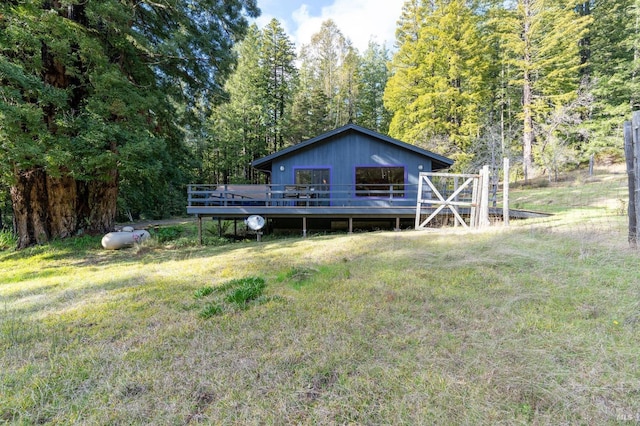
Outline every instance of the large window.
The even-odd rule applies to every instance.
[[[371,167],[356,167],[355,172],[356,196],[361,197],[383,197],[400,198],[404,197],[404,167],[380,167],[375,166]]]

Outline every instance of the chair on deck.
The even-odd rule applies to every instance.
[[[308,204],[308,200],[313,197],[307,185],[284,185],[284,191],[283,198],[290,200],[292,200],[293,205],[303,206]]]

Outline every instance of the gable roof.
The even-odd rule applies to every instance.
[[[402,149],[408,150],[431,159],[433,165],[432,169],[435,170],[446,168],[452,165],[454,161],[448,158],[418,147],[376,132],[354,124],[349,124],[325,133],[274,153],[259,159],[253,161],[251,165],[260,170],[271,170],[272,161],[293,152],[307,148],[315,144],[321,143],[335,136],[349,132],[356,132],[367,135],[398,147]]]

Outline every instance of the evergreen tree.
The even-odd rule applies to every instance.
[[[359,95],[360,83],[358,72],[360,68],[360,57],[356,49],[348,44],[345,56],[339,69],[338,84],[337,105],[342,105],[342,110],[338,112],[338,116],[335,127],[356,121],[356,117],[359,113],[360,103]]]
[[[429,9],[426,0],[406,0],[403,6],[400,18],[399,18],[396,30],[396,46],[401,50],[405,50],[407,57],[403,60],[411,65],[410,55],[413,51],[410,42],[417,43],[419,39],[421,30],[424,23],[425,16]]]
[[[359,96],[356,123],[362,126],[384,134],[388,132],[389,123],[391,119],[391,114],[384,106],[383,97],[388,78],[388,70],[387,65],[390,59],[388,50],[384,47],[370,41],[368,47],[361,59],[357,76],[358,82],[358,90]]]
[[[401,22],[400,39],[402,45],[392,61],[392,73],[384,94],[385,106],[394,113],[390,126],[390,134],[397,138],[429,148],[456,158],[459,166],[464,167],[464,157],[473,139],[479,136],[482,108],[487,99],[485,78],[488,65],[484,44],[479,32],[477,18],[462,0],[438,0],[431,2],[426,2],[418,9],[412,11],[423,19],[417,35],[413,33],[415,20],[408,17]]]
[[[595,106],[592,111],[591,120],[592,131],[590,145],[587,149],[592,153],[609,150],[619,150],[623,122],[629,119],[632,111],[640,109],[640,0],[594,0],[591,11],[594,20],[589,40],[590,64],[591,77],[594,85]]]
[[[291,130],[290,118],[297,74],[294,63],[295,57],[292,44],[277,20],[273,20],[260,31],[254,24],[244,40],[236,46],[238,65],[224,87],[228,97],[227,101],[215,109],[210,121],[211,148],[216,154],[213,159],[216,163],[209,163],[212,170],[210,181],[225,183],[254,183],[263,178],[263,174],[256,174],[249,164],[254,160],[281,149],[289,142]]]
[[[191,1],[169,0],[159,3],[118,0],[21,0],[0,3],[0,164],[3,176],[10,175],[12,203],[20,247],[82,232],[104,232],[112,229],[120,179],[126,180],[133,189],[138,178],[146,183],[173,170],[181,174],[174,159],[184,154],[179,120],[186,119],[202,92],[220,92],[221,83],[233,64],[232,46],[244,33],[247,27],[246,15],[258,16],[255,0],[201,1],[195,9]],[[165,199],[152,187],[156,201]]]
[[[492,165],[494,170],[498,167],[498,163],[505,156],[516,160],[516,153],[521,152],[522,144],[521,105],[522,91],[509,83],[517,78],[517,69],[512,64],[506,48],[507,40],[504,34],[503,25],[510,20],[510,11],[504,9],[502,1],[493,1],[486,5],[487,11],[483,15],[482,26],[483,38],[488,46],[489,62],[487,83],[490,96],[488,107],[484,114],[480,142],[484,141],[492,146],[490,159],[484,158],[481,154],[476,156],[476,168],[488,163]]]
[[[278,21],[274,19],[262,30],[261,64],[266,82],[266,106],[268,134],[270,151],[274,152],[283,148],[290,131],[290,116],[297,76],[297,72],[294,61],[296,57],[293,44]]]
[[[588,16],[580,16],[577,10],[578,1],[554,0],[518,0],[508,15],[504,17],[502,24],[504,47],[508,56],[508,62],[515,74],[509,83],[522,91],[522,132],[523,172],[525,181],[533,174],[533,150],[536,123],[543,123],[554,110],[567,104],[576,98],[580,80],[582,63],[580,54],[581,44],[590,20]]]
[[[253,159],[266,155],[269,149],[267,145],[267,123],[268,118],[267,101],[267,83],[265,77],[265,71],[261,63],[262,38],[257,26],[252,25],[245,39],[236,46],[238,61],[237,67],[224,86],[229,99],[215,109],[211,117],[211,149],[217,153],[213,167],[213,183],[250,183],[253,179],[250,163]]]
[[[408,106],[414,103],[418,97],[418,93],[422,90],[422,81],[419,75],[419,70],[423,60],[423,40],[419,37],[423,26],[427,9],[424,4],[424,0],[409,0],[404,4],[396,31],[396,45],[398,49],[392,59],[390,66],[390,75],[384,90],[383,99],[384,105],[395,120],[395,127],[399,130],[395,133],[390,129],[390,134],[403,138],[400,129],[412,127],[416,122],[406,114]],[[421,146],[421,141],[405,139],[407,141]]]
[[[303,46],[299,56],[301,64],[300,66],[298,83],[296,88],[292,108],[292,130],[291,134],[292,142],[295,143],[314,137],[332,128],[328,114],[330,101],[325,94],[321,80],[317,76],[317,70],[313,61],[311,60],[308,46]]]

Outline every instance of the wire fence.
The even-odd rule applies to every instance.
[[[509,209],[517,211],[527,211],[545,213],[545,217],[534,217],[521,220],[516,219],[511,221],[511,225],[520,227],[525,226],[575,233],[609,239],[613,242],[628,244],[629,224],[628,208],[629,202],[628,176],[625,164],[595,168],[592,173],[584,170],[564,173],[557,182],[541,179],[532,181],[528,186],[520,183],[511,184],[509,196]],[[492,224],[499,225],[502,220],[502,215],[493,215]],[[502,192],[497,192],[496,206],[502,206]]]

